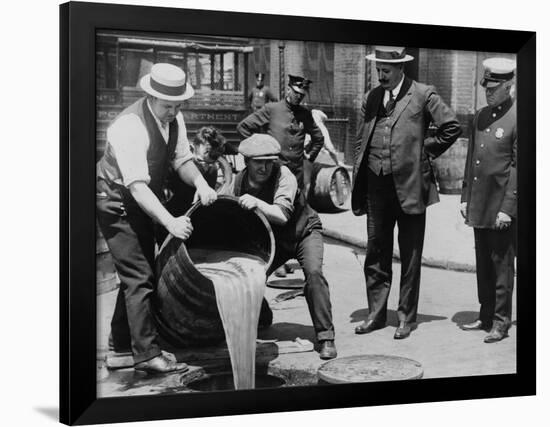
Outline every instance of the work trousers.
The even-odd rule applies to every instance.
[[[366,212],[367,216],[367,230],[368,236],[366,257],[364,267],[369,313],[368,319],[380,324],[385,324],[387,313],[387,303],[390,291],[392,279],[392,263],[394,226],[398,224],[398,240],[401,263],[401,273],[399,302],[397,310],[398,321],[411,323],[416,321],[419,295],[422,256],[425,228],[425,213],[419,214],[406,214],[401,207],[396,192],[392,175],[377,175],[368,168]]]
[[[474,228],[478,296],[480,304],[480,320],[487,324],[495,323],[502,329],[509,329],[511,322],[512,300],[514,281],[515,235],[515,222],[509,229],[501,230]]]
[[[101,231],[105,238],[114,262],[116,270],[121,282],[111,323],[111,334],[115,352],[131,349],[136,363],[151,359],[162,353],[158,344],[158,334],[151,310],[151,298],[154,287],[154,250],[155,246],[153,222],[147,215],[142,212],[138,214],[128,213],[119,210],[120,203],[99,200],[97,204],[97,215]]]
[[[287,261],[291,259],[297,259],[303,271],[305,278],[305,282],[304,293],[316,335],[317,341],[334,340],[334,328],[332,319],[330,295],[328,283],[322,272],[323,253],[324,249],[323,244],[323,238],[320,230],[314,229],[304,238],[294,244],[276,244],[276,250],[273,263],[267,273],[268,276]],[[261,317],[265,315],[265,311],[269,310],[264,300]]]

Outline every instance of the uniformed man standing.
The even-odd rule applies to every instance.
[[[256,73],[256,87],[253,88],[248,97],[250,111],[253,112],[263,107],[266,103],[271,102],[276,102],[277,99],[272,92],[269,87],[265,86],[264,83],[265,73]]]
[[[484,75],[480,83],[485,89],[488,105],[477,112],[474,119],[472,134],[469,143],[461,201],[461,211],[466,223],[474,228],[478,297],[481,305],[478,319],[472,323],[460,326],[465,330],[491,330],[483,342],[490,343],[499,341],[506,337],[511,324],[512,296],[513,291],[516,230],[517,195],[516,160],[517,141],[516,118],[516,105],[510,94],[515,72],[515,61],[504,58],[491,58],[484,61]]]
[[[279,143],[281,147],[280,157],[284,165],[286,165],[296,177],[300,189],[304,189],[304,145],[306,133],[311,135],[311,143],[308,148],[308,161],[313,163],[324,144],[324,138],[321,131],[314,121],[310,110],[300,105],[306,94],[312,82],[304,77],[289,75],[289,83],[285,99],[275,103],[269,103],[247,117],[238,124],[237,130],[245,139],[255,133],[266,133],[274,137]]]
[[[132,351],[135,363],[134,369],[150,373],[163,373],[189,368],[184,364],[177,364],[174,355],[160,350],[157,330],[151,311],[151,298],[155,285],[155,279],[153,271],[155,242],[154,235],[155,223],[165,227],[170,234],[182,239],[188,238],[193,229],[190,220],[186,216],[174,217],[163,207],[164,185],[170,163],[185,182],[195,187],[202,204],[214,203],[218,195],[206,182],[192,161],[193,156],[189,148],[183,116],[180,110],[183,101],[193,96],[194,91],[182,69],[170,64],[160,63],[153,65],[150,72],[141,79],[140,86],[147,94],[120,113],[107,130],[107,144],[104,155],[97,164],[97,213],[98,221],[111,253],[121,282],[111,324],[110,348],[119,352]]]

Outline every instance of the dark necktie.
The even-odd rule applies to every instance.
[[[395,99],[393,96],[392,91],[389,91],[389,98],[385,106],[385,108],[387,115],[391,115],[392,111],[393,112],[395,105]]]

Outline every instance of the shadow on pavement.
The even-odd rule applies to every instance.
[[[478,319],[479,315],[479,312],[475,311],[462,311],[454,314],[451,320],[458,326],[469,323],[473,322]]]
[[[258,339],[266,340],[275,339],[279,341],[293,341],[297,338],[306,339],[312,342],[316,342],[315,333],[313,327],[294,323],[283,322],[279,323],[276,323],[267,329],[258,332]]]
[[[422,323],[426,323],[434,321],[439,321],[447,319],[446,317],[442,316],[431,315],[423,314],[417,314],[416,326]],[[354,311],[350,315],[350,323],[362,321],[366,321],[368,316],[369,310],[367,309],[362,309]],[[398,327],[397,312],[394,310],[387,310],[387,319],[386,326],[391,326]]]
[[[479,311],[461,311],[463,312],[458,312],[454,314],[451,320],[458,326],[464,324],[473,322],[478,319],[479,315]],[[511,325],[516,326],[517,326],[517,320],[511,321]]]

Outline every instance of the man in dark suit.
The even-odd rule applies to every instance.
[[[492,330],[484,340],[487,344],[499,341],[506,337],[511,324],[512,298],[514,279],[515,239],[515,222],[517,206],[516,152],[517,148],[516,107],[510,94],[515,70],[515,62],[505,58],[490,58],[484,61],[484,75],[480,83],[485,88],[488,105],[477,112],[474,119],[472,134],[469,143],[461,201],[461,211],[466,223],[474,228],[478,296],[481,307],[478,320],[460,327],[465,330]]]
[[[455,114],[443,101],[433,86],[428,86],[407,78],[404,74],[404,63],[414,59],[405,53],[405,48],[393,47],[376,47],[375,53],[367,55],[367,59],[375,61],[380,85],[366,94],[362,102],[360,130],[356,141],[352,196],[352,208],[355,215],[367,214],[367,250],[364,268],[369,309],[369,318],[355,329],[356,334],[368,333],[385,326],[387,306],[392,277],[393,232],[397,221],[399,231],[398,238],[401,263],[401,278],[399,304],[397,310],[399,325],[394,336],[395,340],[408,337],[416,320],[419,294],[421,262],[425,228],[425,213],[426,207],[439,201],[431,161],[450,147],[462,133]],[[431,121],[437,128],[434,136],[428,137],[426,131]]]

